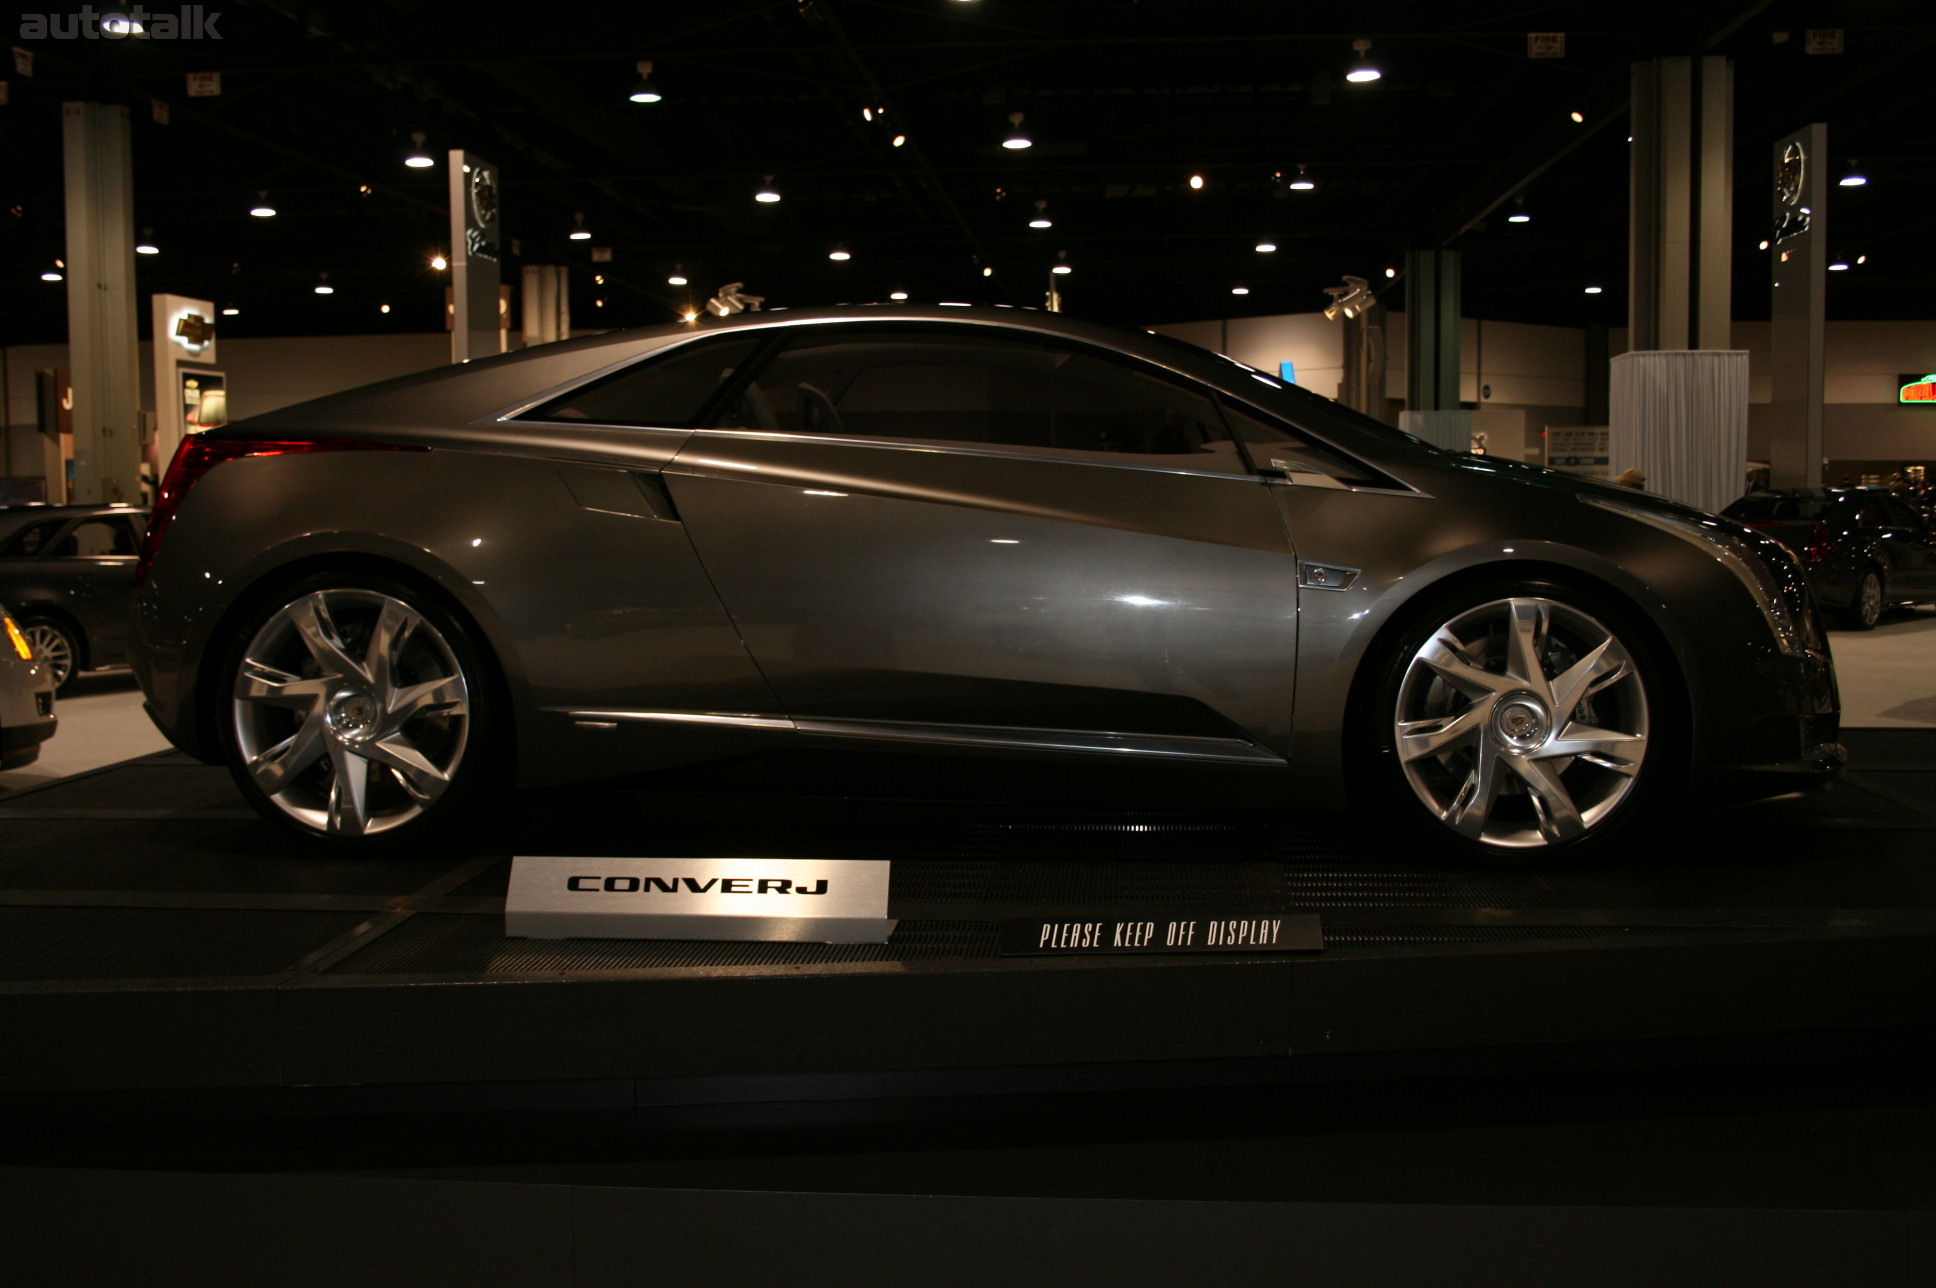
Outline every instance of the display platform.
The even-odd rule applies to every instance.
[[[495,850],[379,863],[318,858],[245,811],[224,773],[167,753],[0,798],[0,1085],[7,1093],[545,1083],[639,1088],[674,1081],[1127,1066],[1252,1070],[1389,1054],[1447,1063],[1460,1050],[1884,1029],[1928,1023],[1936,965],[1936,731],[1855,730],[1850,773],[1826,792],[1696,817],[1582,870],[1476,871],[1423,862],[1346,816],[1235,810],[1074,809],[1047,799],[1015,805],[744,794],[734,778],[529,798]],[[512,853],[886,857],[894,863],[889,912],[900,924],[886,946],[508,940],[500,916]],[[1323,950],[1293,955],[1011,957],[1000,952],[1004,919],[1233,909],[1320,917]]]

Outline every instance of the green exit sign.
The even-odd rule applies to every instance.
[[[1936,404],[1936,374],[1918,376],[1911,374],[1904,374],[1899,379],[1899,403],[1921,403]]]

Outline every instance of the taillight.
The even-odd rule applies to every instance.
[[[208,433],[185,435],[171,462],[155,502],[135,571],[136,589],[146,584],[158,546],[189,490],[216,465],[242,457],[330,451],[427,451],[426,447],[342,439],[266,440],[218,436]]]
[[[1817,523],[1812,529],[1804,557],[1807,563],[1820,563],[1827,558],[1829,551],[1829,535],[1825,524]]]

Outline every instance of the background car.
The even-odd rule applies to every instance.
[[[54,709],[54,685],[49,666],[34,656],[28,640],[4,605],[0,605],[0,771],[22,768],[38,758],[42,743],[53,736],[57,724]]]
[[[60,506],[30,505],[0,508],[0,600],[14,605],[21,629],[51,671],[57,689],[81,671],[120,665],[126,662],[126,635],[136,560],[147,523],[147,510],[127,505]]]
[[[797,311],[553,344],[336,395],[187,439],[165,478],[138,578],[130,655],[157,724],[178,747],[229,767],[265,815],[344,847],[411,848],[441,827],[498,818],[502,784],[554,785],[775,751],[901,750],[1217,767],[1273,806],[1352,807],[1448,848],[1521,861],[1593,846],[1690,786],[1701,799],[1795,789],[1839,763],[1834,676],[1802,574],[1781,546],[1727,521],[1624,489],[1433,447],[1290,384],[1190,345],[1027,311],[944,307]]]
[[[1936,601],[1936,532],[1919,508],[1907,498],[1879,488],[1779,489],[1752,493],[1727,506],[1723,513],[1780,541],[1800,556],[1817,597],[1852,630],[1872,630],[1889,606]]]

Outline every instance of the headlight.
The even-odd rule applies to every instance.
[[[1784,590],[1783,580],[1757,547],[1715,519],[1695,520],[1626,504],[1618,500],[1583,496],[1583,502],[1621,513],[1681,539],[1717,557],[1747,589],[1759,607],[1782,652],[1803,657],[1810,651],[1806,625],[1794,602]],[[1791,565],[1792,556],[1783,555]]]

